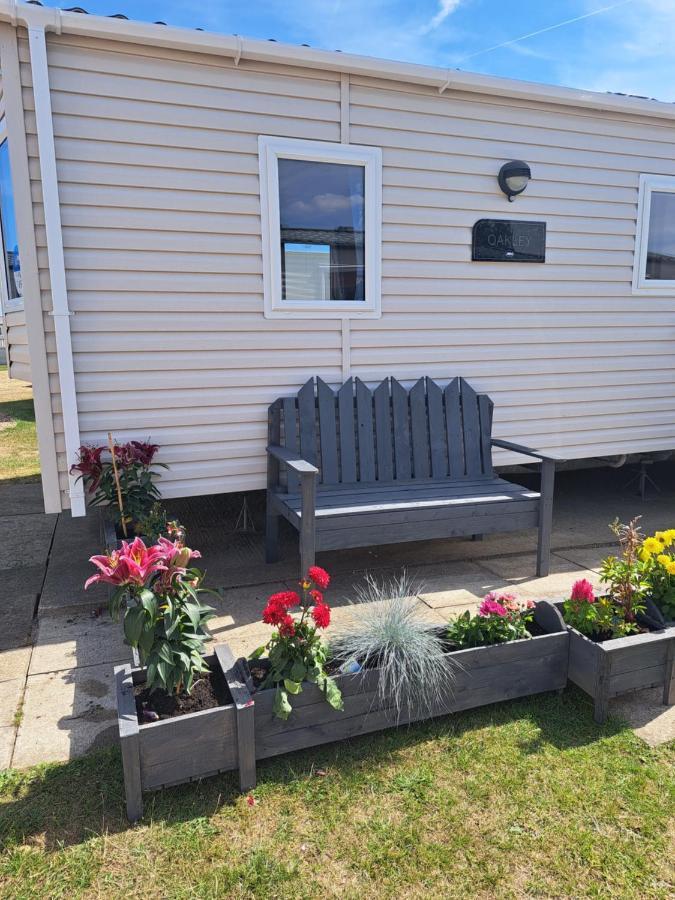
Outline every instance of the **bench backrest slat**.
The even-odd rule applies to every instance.
[[[356,403],[358,430],[358,449],[359,471],[358,482],[372,482],[376,481],[375,466],[375,454],[373,428],[373,394],[360,379],[356,378]]]
[[[358,378],[347,380],[336,392],[319,378],[309,380],[294,397],[279,399],[270,408],[270,438],[278,434],[280,443],[319,467],[321,483],[327,485],[363,483],[391,483],[414,480],[455,480],[488,477],[493,474],[491,447],[493,403],[486,394],[478,394],[463,378],[453,378],[443,389],[429,377],[420,378],[408,391],[394,377],[386,379],[372,390]],[[298,490],[298,477],[288,472],[288,489]]]
[[[339,424],[340,458],[341,465],[340,480],[344,483],[355,483],[357,479],[356,438],[353,381],[350,377],[338,391],[338,410]]]

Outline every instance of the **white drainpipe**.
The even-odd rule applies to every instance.
[[[68,470],[77,459],[80,438],[70,325],[71,314],[68,305],[58,186],[45,32],[49,21],[38,14],[47,11],[35,6],[36,22],[28,22],[28,32],[40,169],[52,302],[51,315],[54,321],[65,444]],[[82,481],[78,481],[68,472],[71,512],[73,516],[86,516],[86,505]],[[58,10],[50,10],[51,27],[58,32],[60,21]]]

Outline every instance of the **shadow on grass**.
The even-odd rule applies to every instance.
[[[432,740],[442,741],[445,752],[457,751],[463,737],[473,733],[488,744],[489,736],[478,735],[481,730],[530,722],[537,730],[537,738],[519,743],[522,755],[535,755],[550,747],[561,751],[593,744],[626,731],[625,724],[610,717],[605,727],[594,725],[591,702],[580,691],[571,688],[562,695],[550,694],[507,702],[290,754],[258,764],[258,789],[287,785],[291,790],[311,778],[317,769],[331,769],[344,781],[352,780],[356,797],[363,777],[396,759],[397,753]],[[98,835],[122,832],[131,827],[126,819],[121,758],[117,748],[108,748],[67,764],[46,765],[26,772],[9,770],[0,774],[0,848],[37,840],[46,850],[56,850]],[[236,771],[198,782],[146,795],[144,823],[161,822],[169,825],[212,815],[217,809],[234,803],[239,796]]]
[[[39,473],[33,474],[23,476],[5,477],[0,476],[0,486],[13,485],[32,484],[40,482],[41,477]]]
[[[25,399],[23,400],[13,400],[0,402],[0,421],[9,419],[13,420],[17,423],[35,423],[35,413],[33,399]]]

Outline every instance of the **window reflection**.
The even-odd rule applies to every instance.
[[[365,298],[364,224],[365,172],[362,166],[279,158],[278,162],[282,275],[282,298],[289,301],[318,300],[363,302]]]
[[[8,299],[11,300],[22,297],[22,285],[20,259],[15,218],[14,202],[9,161],[9,152],[8,143],[6,139],[0,145],[0,223],[2,231],[3,250],[5,257]]]
[[[651,200],[646,269],[646,278],[657,280],[675,280],[675,193],[652,191]]]

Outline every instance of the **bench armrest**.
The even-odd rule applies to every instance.
[[[266,447],[268,455],[269,454],[279,461],[285,464],[292,470],[301,475],[318,474],[318,468],[309,462],[303,459],[295,452],[276,445],[270,445]]]
[[[563,459],[544,454],[530,448],[511,442],[499,439],[491,439],[491,445],[503,449],[508,450],[538,459],[542,461],[563,462]]]

